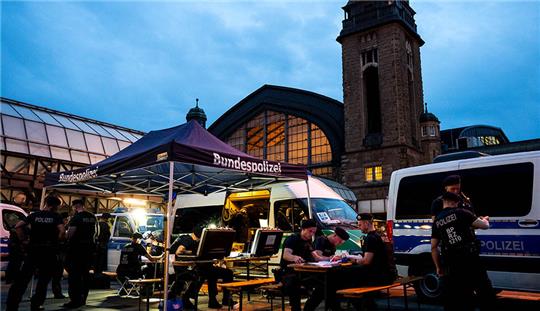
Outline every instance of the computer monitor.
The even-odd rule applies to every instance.
[[[283,235],[283,231],[276,229],[257,229],[252,245],[250,255],[259,257],[264,256],[271,256],[279,252],[281,241]]]
[[[196,259],[198,260],[221,259],[229,255],[231,251],[232,246],[235,235],[235,230],[226,228],[220,228],[212,229],[204,228],[201,237],[199,245],[197,250],[197,254]]]

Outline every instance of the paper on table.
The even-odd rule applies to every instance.
[[[310,262],[307,264],[323,267],[328,267],[337,266],[341,263],[339,261],[335,262],[327,261],[321,261],[317,262]]]

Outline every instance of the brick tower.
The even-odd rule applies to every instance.
[[[345,127],[345,152],[342,158],[342,169],[343,183],[352,189],[360,200],[359,207],[361,211],[384,212],[391,172],[397,169],[425,163],[428,157],[422,147],[420,124],[420,117],[423,112],[423,93],[420,60],[420,47],[424,42],[417,32],[414,17],[415,13],[407,1],[392,0],[394,1],[350,1],[343,7],[344,13],[343,28],[337,40],[342,46],[342,57]]]

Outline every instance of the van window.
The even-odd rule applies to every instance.
[[[24,214],[21,213],[17,211],[6,209],[2,211],[2,220],[4,229],[8,231],[14,228],[17,223],[21,220],[25,218]]]
[[[117,219],[115,226],[114,233],[114,237],[124,237],[131,238],[133,231],[128,218],[125,216],[118,216]]]
[[[306,208],[299,204],[298,200],[284,200],[280,201],[276,201],[274,204],[274,210],[276,225],[281,230],[289,232],[296,232],[300,231],[300,225],[302,220],[307,218],[309,214]]]
[[[221,205],[217,206],[204,206],[188,208],[180,208],[176,210],[176,214],[174,220],[173,234],[186,233],[191,233],[196,225],[201,224],[205,226],[212,224],[219,226],[221,225],[221,212],[222,206]]]
[[[311,203],[313,214],[322,224],[328,225],[337,224],[341,224],[356,225],[357,223],[356,218],[357,214],[345,201],[337,199],[327,198],[312,198]],[[301,199],[302,203],[306,206],[308,205],[307,199]]]
[[[486,215],[492,217],[518,217],[527,215],[530,211],[532,202],[534,167],[532,163],[520,163],[514,164],[485,167],[405,177],[400,181],[396,206],[396,219],[406,219],[431,218],[430,211],[432,201],[443,192],[442,181],[446,176],[456,174],[461,176],[462,182],[462,192],[470,198],[474,209],[477,215]]]

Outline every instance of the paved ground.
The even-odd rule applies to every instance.
[[[134,297],[121,298],[116,295],[116,290],[114,288],[105,290],[101,289],[95,289],[91,290],[88,300],[88,305],[78,310],[121,310],[126,311],[139,310],[138,299]],[[526,293],[503,291],[499,296],[499,304],[497,309],[515,311],[540,310],[540,294],[534,293]],[[266,299],[258,293],[251,294],[251,303],[244,303],[244,310],[249,311],[265,311],[270,310],[270,306]],[[402,289],[396,288],[391,291],[389,301],[391,310],[404,310]],[[53,299],[50,292],[45,304],[45,310],[63,310],[62,304],[68,301],[68,299]],[[5,299],[9,286],[2,282],[0,287],[1,301],[0,311],[5,308]],[[413,310],[417,309],[417,301],[413,291],[408,291],[409,301],[409,308]],[[440,311],[444,309],[441,306],[433,305],[421,304],[421,310],[427,310]],[[380,310],[386,310],[387,306],[387,301],[386,297],[382,297],[376,300],[378,306]],[[207,308],[207,296],[201,296],[199,304],[199,310],[214,310]],[[29,310],[28,290],[20,306],[20,310]],[[150,305],[150,310],[158,310],[158,301],[153,299]],[[279,302],[277,299],[274,303],[274,309],[279,310]],[[64,293],[67,294],[67,283],[64,279]],[[141,310],[145,310],[145,301],[142,302]],[[343,308],[347,308],[347,304],[343,303]],[[227,310],[226,308],[221,308],[222,311]],[[322,305],[318,310],[323,310]]]

